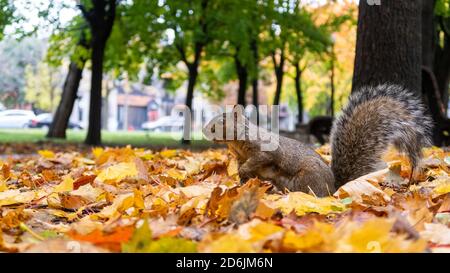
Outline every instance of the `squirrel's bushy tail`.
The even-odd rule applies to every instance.
[[[375,87],[364,87],[351,95],[348,103],[334,123],[331,134],[332,162],[332,169],[335,176],[336,186],[338,187],[351,180],[376,170],[384,164],[381,159],[382,155],[390,144],[394,145],[397,149],[408,156],[413,170],[418,167],[422,148],[430,144],[430,136],[432,121],[425,113],[425,109],[420,99],[404,88],[396,85],[380,85]]]

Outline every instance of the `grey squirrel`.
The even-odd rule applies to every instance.
[[[306,145],[295,140],[284,137],[259,127],[250,122],[239,110],[217,116],[210,121],[204,128],[204,134],[211,140],[221,143],[226,143],[232,153],[236,155],[238,163],[238,172],[243,182],[252,177],[257,177],[271,182],[280,190],[311,192],[318,196],[326,196],[332,194],[334,190],[351,180],[381,168],[384,163],[380,158],[390,144],[408,156],[413,170],[417,170],[423,147],[430,144],[429,136],[431,131],[432,121],[425,113],[425,109],[420,100],[407,90],[399,86],[393,85],[381,85],[374,87],[364,87],[350,96],[348,104],[343,110],[341,115],[335,120],[331,133],[331,142],[332,158],[331,167],[311,148]],[[266,151],[261,150],[264,140],[277,137],[279,145],[274,150]],[[256,137],[254,131],[258,129]],[[232,131],[231,135],[225,134]]]

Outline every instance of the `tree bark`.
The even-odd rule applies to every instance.
[[[182,144],[188,144],[190,143],[192,124],[192,107],[194,91],[198,75],[198,67],[199,59],[198,61],[193,63],[194,64],[187,64],[188,66],[188,83],[186,101],[185,99],[185,104],[189,111],[191,111],[191,120],[188,119],[188,117],[185,117],[184,122],[184,131],[182,139]]]
[[[246,92],[247,88],[248,72],[247,67],[244,66],[240,61],[237,55],[234,57],[235,63],[236,73],[238,77],[239,84],[238,93],[237,104],[245,107],[246,105]]]
[[[447,108],[449,98],[449,94],[448,89],[449,91],[450,73],[450,37],[446,34],[444,37],[444,43],[443,47],[437,47],[435,51],[434,67],[434,71],[441,96],[442,100],[447,110]]]
[[[92,1],[92,8],[88,11],[82,4],[80,7],[84,17],[89,24],[91,32],[91,56],[92,70],[91,81],[89,122],[88,131],[86,136],[85,143],[89,145],[99,145],[101,142],[101,135],[102,91],[103,63],[104,55],[107,41],[111,33],[115,18],[116,0],[98,0],[96,1]]]
[[[297,99],[298,109],[298,124],[302,124],[303,122],[303,102],[301,86],[301,82],[302,70],[301,70],[299,62],[295,63],[295,70],[296,72],[294,82],[295,80],[295,87]]]
[[[360,1],[359,9],[355,63],[352,92],[354,92],[364,85],[375,85],[384,83],[399,84],[409,89],[419,95],[421,88],[421,72],[422,56],[421,33],[421,24],[422,0],[410,0],[408,1],[384,1],[382,5],[370,5],[365,1]]]
[[[252,104],[255,105],[255,106],[258,111],[259,100],[258,87],[259,67],[258,45],[256,39],[252,39],[251,43],[251,47],[253,54],[254,67],[252,83]]]
[[[272,54],[272,58],[274,66],[276,79],[276,87],[274,100],[273,105],[279,105],[281,96],[282,88],[284,73],[284,64],[285,60],[284,51],[282,51],[280,55],[280,59],[278,63],[277,62],[275,57],[275,53]]]
[[[66,131],[69,121],[70,116],[73,110],[74,103],[77,97],[77,93],[80,82],[82,78],[82,74],[83,70],[86,60],[81,60],[80,66],[75,62],[71,62],[69,66],[69,70],[63,87],[63,92],[61,96],[61,100],[56,111],[51,125],[47,134],[47,138],[66,138]]]
[[[333,49],[331,58],[331,63],[330,80],[330,84],[331,90],[330,99],[329,114],[333,119],[334,117],[334,110],[335,92],[335,62],[334,47]]]
[[[91,60],[92,64],[91,87],[90,97],[89,112],[89,123],[88,130],[86,138],[85,143],[91,145],[99,145],[101,142],[101,129],[102,97],[102,88],[103,68],[103,64],[105,45],[101,40],[97,43],[92,43],[92,53]]]

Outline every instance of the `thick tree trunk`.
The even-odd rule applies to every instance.
[[[302,124],[303,122],[303,102],[301,86],[301,81],[302,71],[300,67],[299,62],[298,61],[295,65],[295,70],[296,72],[294,82],[295,80],[295,87],[297,99],[298,109],[298,124]]]
[[[246,95],[248,76],[248,71],[246,67],[241,63],[237,56],[234,57],[235,63],[236,73],[238,77],[239,84],[238,91],[237,104],[245,107],[246,105]]]
[[[96,42],[98,43],[93,43],[92,48],[92,55],[91,59],[92,63],[91,88],[90,96],[89,119],[89,123],[88,130],[86,138],[85,143],[91,145],[99,145],[101,142],[101,123],[102,89],[103,67],[104,52],[105,46],[105,42],[101,41]]]
[[[408,1],[384,1],[382,5],[369,5],[367,1],[360,1],[359,10],[355,64],[352,92],[366,85],[375,85],[384,83],[399,84],[419,94],[421,89],[421,71],[420,67],[422,63],[421,26],[421,22],[422,0],[410,0]]]
[[[82,78],[82,74],[85,63],[85,60],[81,60],[81,66],[74,62],[70,62],[69,69],[63,88],[63,92],[61,96],[61,100],[56,111],[54,115],[53,121],[51,125],[47,134],[47,138],[66,138],[66,129],[68,125],[70,116],[73,110],[74,103],[77,97],[77,93],[80,82]]]

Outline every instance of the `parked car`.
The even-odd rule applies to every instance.
[[[24,110],[12,109],[10,110],[5,110],[0,112],[0,128],[26,128],[29,121],[37,117],[36,116],[32,111]]]
[[[146,122],[141,125],[141,128],[144,130],[156,132],[167,132],[178,131],[182,131],[182,130],[184,123],[184,118],[181,116],[164,116],[155,121]]]
[[[28,128],[39,128],[48,129],[50,126],[53,120],[53,118],[52,114],[48,113],[44,113],[38,115],[33,119],[30,120],[27,125]],[[68,128],[71,129],[84,129],[79,124],[72,122],[69,121]]]

